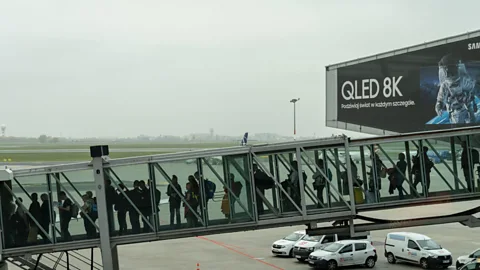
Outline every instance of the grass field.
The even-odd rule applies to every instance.
[[[84,161],[91,161],[90,153],[86,152],[60,152],[56,153],[52,152],[53,153],[0,153],[0,162],[13,162],[17,163],[26,162],[61,162]],[[146,152],[111,152],[109,156],[111,158],[121,158],[141,156],[165,154],[169,152]],[[387,151],[387,153],[392,159],[396,160],[396,156],[398,155],[398,151]],[[313,152],[309,150],[308,155],[313,159]],[[262,158],[267,158],[263,154],[258,156]],[[285,154],[285,158],[289,155]]]
[[[63,161],[67,162],[76,161],[91,161],[90,153],[86,152],[82,153],[74,152],[60,152],[58,153],[0,153],[0,162],[58,162]],[[158,152],[113,152],[108,155],[112,158],[120,158],[140,156],[151,155],[165,154],[165,152],[160,153]]]
[[[128,143],[103,143],[110,146],[108,147],[112,148],[146,148],[144,149],[153,148],[200,148],[198,149],[207,148],[217,148],[226,147],[239,146],[239,142],[230,142],[208,143],[191,143],[185,142],[187,143],[134,143],[136,144]],[[43,144],[37,143],[39,144],[23,145],[0,144],[0,150],[5,150],[16,149],[20,150],[53,149],[88,149],[92,144],[78,144],[74,143],[68,144]]]

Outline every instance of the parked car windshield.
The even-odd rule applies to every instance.
[[[330,252],[334,253],[332,252],[337,252],[342,246],[343,248],[343,245],[338,243],[332,243],[323,248],[324,251]]]
[[[307,235],[308,236],[304,236],[306,237],[302,239],[305,241],[318,242],[323,238],[323,235],[311,236]]]
[[[420,246],[422,248],[426,250],[436,250],[441,249],[441,248],[437,243],[430,239],[426,240],[418,240],[417,242]]]
[[[304,235],[296,233],[293,233],[289,235],[284,238],[284,240],[293,241],[297,241]]]

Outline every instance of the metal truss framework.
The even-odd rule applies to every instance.
[[[451,201],[480,198],[480,194],[472,191],[461,194],[448,194],[444,196],[434,196],[426,192],[419,193],[413,186],[411,176],[397,170],[406,180],[408,188],[401,187],[405,192],[410,191],[411,198],[399,201],[382,201],[374,191],[372,203],[358,204],[355,194],[358,190],[367,195],[370,188],[367,184],[367,178],[372,180],[374,187],[379,179],[376,173],[367,176],[364,169],[362,178],[366,181],[361,181],[352,166],[350,153],[354,147],[360,150],[362,169],[370,160],[373,172],[377,170],[373,154],[369,161],[364,157],[366,150],[371,153],[377,150],[385,156],[390,163],[395,164],[381,145],[393,143],[404,143],[409,167],[412,159],[409,149],[410,144],[422,154],[422,147],[426,145],[440,157],[431,140],[448,140],[452,146],[459,143],[458,138],[466,142],[468,148],[472,138],[476,138],[480,133],[480,128],[465,128],[443,131],[416,133],[392,136],[353,140],[345,136],[291,142],[226,148],[118,159],[110,159],[103,156],[93,158],[92,162],[87,162],[14,171],[4,170],[0,175],[5,190],[12,196],[12,200],[19,202],[11,186],[7,185],[7,181],[13,181],[22,191],[28,195],[18,178],[33,176],[45,176],[50,202],[54,202],[52,184],[56,184],[57,194],[62,190],[82,209],[80,203],[73,199],[71,192],[81,195],[66,173],[89,169],[95,182],[98,208],[98,224],[86,215],[88,220],[100,237],[66,243],[57,240],[61,233],[52,223],[49,234],[27,210],[26,212],[44,234],[48,236],[48,241],[44,244],[25,247],[6,247],[5,242],[6,230],[2,231],[1,253],[5,257],[12,257],[26,254],[37,254],[88,248],[101,247],[104,269],[118,269],[117,245],[211,234],[303,224],[315,229],[317,223],[338,220],[352,220],[357,216],[359,211],[390,208],[445,201],[446,197]],[[116,172],[117,168],[142,164],[148,166],[149,182],[152,210],[158,205],[155,190],[157,178],[160,177],[172,185],[174,191],[199,222],[198,226],[175,230],[163,230],[160,225],[158,211],[147,213],[136,206],[122,188],[122,177]],[[118,190],[146,227],[145,233],[112,237],[109,214],[113,211],[107,203],[105,179],[109,179],[113,188]],[[201,176],[198,178],[200,197],[199,207],[193,207],[172,183],[171,173],[162,165],[170,162],[183,161],[195,158],[197,170]],[[225,224],[217,223],[210,219],[202,170],[210,170],[225,188],[231,210],[228,216],[231,223]],[[319,198],[306,182],[304,170],[329,180],[327,164],[333,166],[337,182],[325,181],[326,200]],[[436,171],[452,192],[466,187],[458,177],[456,163],[451,167],[441,158],[442,163],[455,178],[453,187],[441,173]],[[243,200],[234,191],[229,177],[231,171],[237,172],[244,184],[247,198]],[[267,191],[260,187],[253,168],[254,164],[274,182],[273,187]],[[214,168],[208,159],[212,157],[222,157],[223,175]],[[422,186],[426,184],[424,179],[427,173],[421,158]],[[351,221],[348,231],[353,235],[358,230]],[[474,181],[474,165],[470,162],[469,176]],[[297,181],[295,185],[288,185],[289,180],[296,173]],[[282,181],[282,172],[288,173],[287,180]],[[259,205],[265,205],[268,210],[259,209]],[[468,161],[472,160],[471,152],[468,152]],[[52,207],[49,214],[53,219]],[[344,161],[339,157],[342,152]],[[233,202],[238,202],[238,208]]]

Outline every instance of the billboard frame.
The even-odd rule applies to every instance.
[[[465,33],[424,43],[393,50],[377,54],[359,58],[355,60],[351,60],[329,65],[325,67],[326,71],[325,89],[326,95],[326,126],[328,127],[376,135],[397,135],[402,133],[355,124],[339,121],[337,120],[338,112],[338,101],[337,70],[341,68],[355,65],[367,62],[400,55],[429,48],[447,44],[454,42],[466,40],[471,38],[480,37],[480,30],[476,30],[474,31]]]

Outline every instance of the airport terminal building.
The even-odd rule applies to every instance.
[[[332,65],[326,67],[326,125],[330,127],[376,135],[397,134],[455,128],[476,125],[480,122],[480,112],[477,108],[480,101],[480,31],[468,33],[354,60]]]

